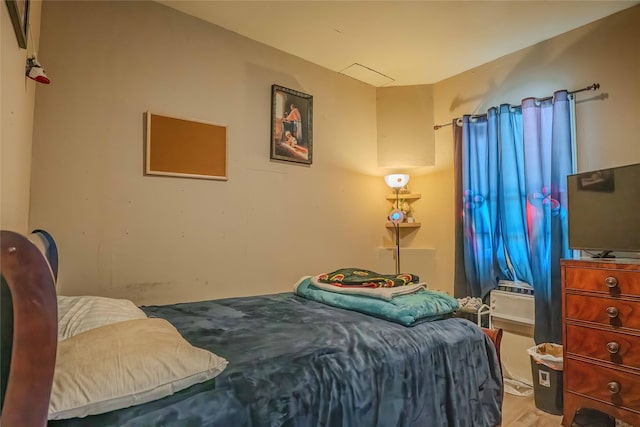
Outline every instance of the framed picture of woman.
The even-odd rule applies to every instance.
[[[276,85],[272,85],[271,126],[271,159],[312,165],[313,137],[312,116],[313,96],[304,93]]]

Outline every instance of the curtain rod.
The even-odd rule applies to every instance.
[[[591,85],[583,88],[568,92],[569,94],[573,94],[585,91],[596,90],[600,89],[600,85],[599,83],[595,83]],[[444,124],[434,125],[434,130],[437,130],[443,127],[450,126],[452,125],[452,121]],[[539,102],[545,101],[553,98],[553,96],[548,96],[550,97],[540,98],[536,98],[536,101]],[[483,115],[473,115],[477,117]],[[457,119],[460,120],[460,118]]]

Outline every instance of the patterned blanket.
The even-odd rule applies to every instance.
[[[411,274],[385,275],[364,269],[352,268],[343,268],[333,272],[319,275],[317,280],[320,282],[343,287],[368,287],[372,288],[385,287],[395,287],[416,284],[420,281],[418,276]]]

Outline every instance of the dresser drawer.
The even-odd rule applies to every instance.
[[[565,368],[568,391],[577,393],[614,405],[626,408],[635,409],[640,408],[640,376],[575,360],[569,358],[565,362]]]
[[[610,293],[614,295],[640,295],[640,272],[601,269],[579,268],[566,268],[565,287],[569,289],[596,291]]]
[[[640,369],[640,337],[611,331],[607,331],[574,325],[566,325],[566,331],[565,344],[567,353],[575,354],[594,358],[619,365],[627,366]]]
[[[586,321],[598,323],[604,325],[636,329],[640,329],[640,302],[629,301],[620,299],[568,294],[566,296],[566,318]]]

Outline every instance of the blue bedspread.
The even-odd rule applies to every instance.
[[[194,386],[158,401],[86,418],[50,422],[49,426],[268,426],[331,427],[418,426],[422,427],[453,426],[486,427],[499,425],[501,421],[502,386],[499,366],[493,345],[478,327],[465,319],[453,318],[420,324],[410,328],[359,313],[330,307],[289,293],[162,306],[143,307],[148,315],[167,319],[194,345],[208,349],[228,359],[230,365],[214,380]]]

